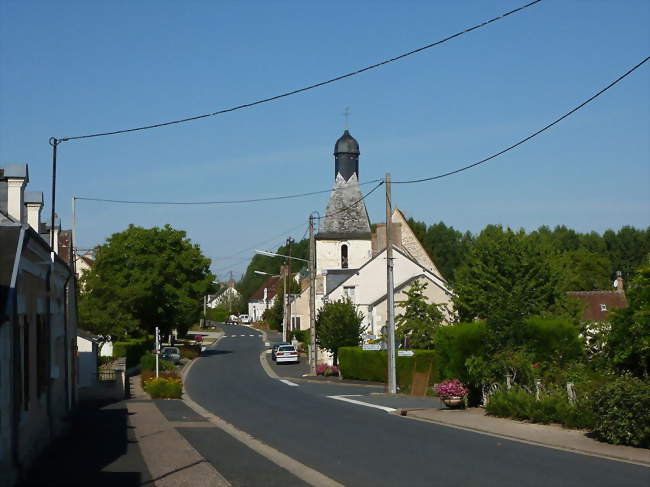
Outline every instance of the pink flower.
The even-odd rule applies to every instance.
[[[463,397],[470,391],[457,379],[449,379],[442,382],[435,387],[435,391],[440,398]]]

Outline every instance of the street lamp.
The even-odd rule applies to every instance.
[[[255,253],[266,256],[275,257],[281,257],[300,261],[309,263],[309,260],[281,254],[279,254],[267,251],[255,250]],[[257,273],[263,273],[260,271],[253,271]]]

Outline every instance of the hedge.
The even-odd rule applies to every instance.
[[[147,351],[141,358],[139,362],[141,372],[146,371],[155,371],[155,355]],[[159,359],[159,370],[175,370],[175,365],[171,362],[163,359]]]
[[[488,332],[486,323],[480,322],[471,322],[469,323],[460,323],[448,326],[444,326],[439,328],[436,333],[436,349],[438,356],[439,375],[443,379],[451,379],[456,378],[460,379],[462,383],[467,383],[468,379],[465,363],[468,358],[473,355],[481,355]]]
[[[340,347],[338,355],[338,360],[341,373],[345,378],[381,382],[387,382],[387,351],[374,351],[364,350],[358,347]],[[427,350],[413,350],[414,354],[412,357],[396,357],[396,372],[398,385],[403,389],[411,387],[414,364],[418,371],[426,371],[431,363],[433,365],[429,382],[432,386],[439,378],[437,363],[437,355],[435,351]]]
[[[118,341],[113,343],[113,357],[126,357],[126,363],[127,367],[133,367],[138,365],[142,356],[153,349],[153,342],[151,337],[146,338],[132,339],[125,341]]]

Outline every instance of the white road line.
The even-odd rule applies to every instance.
[[[240,337],[244,337],[247,336],[243,334],[241,335],[240,336]]]
[[[265,342],[264,345],[268,347],[269,345],[270,347],[270,343],[269,342]]]
[[[368,407],[376,408],[390,413],[395,411],[397,409],[384,406],[368,403],[348,398],[351,396],[344,396],[340,395],[338,396],[326,396],[329,398],[347,402]],[[351,397],[359,397],[357,394]]]
[[[251,337],[254,337],[256,335],[253,334],[251,334],[247,336]]]
[[[293,386],[299,386],[299,385],[294,383],[288,380],[282,379],[280,381],[288,385]]]

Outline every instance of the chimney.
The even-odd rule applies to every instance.
[[[616,276],[617,276],[615,282],[616,291],[619,292],[623,292],[624,290],[624,281],[622,277],[622,273],[621,271],[617,271]]]
[[[27,222],[38,234],[40,230],[41,212],[43,208],[43,192],[25,192],[24,197],[24,204],[27,210]]]
[[[4,166],[4,176],[7,181],[7,212],[10,217],[20,223],[25,223],[26,219],[24,203],[24,190],[26,185],[29,181],[27,164],[11,164]]]

